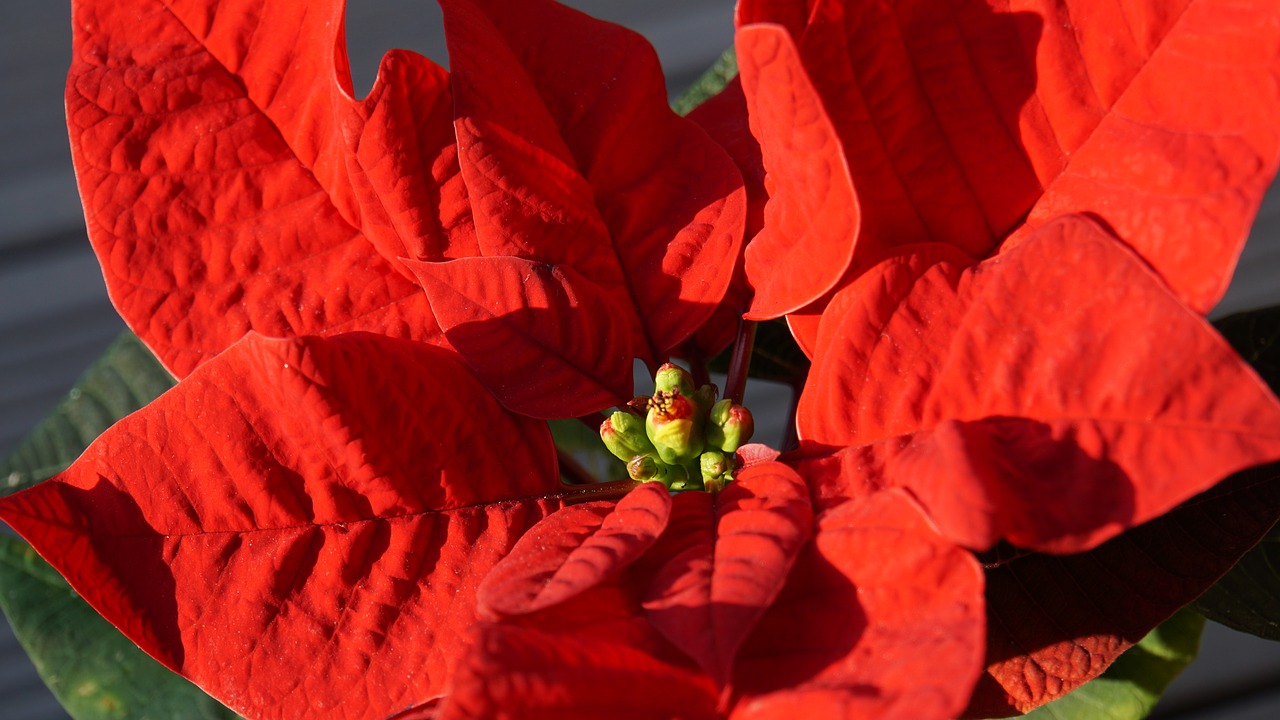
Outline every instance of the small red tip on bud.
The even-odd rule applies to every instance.
[[[715,404],[711,410],[706,431],[707,444],[726,453],[733,453],[742,445],[749,441],[754,432],[754,420],[752,414],[746,407],[737,404],[726,398]]]
[[[639,455],[652,454],[657,451],[646,435],[645,422],[641,417],[628,412],[620,411],[614,413],[601,424],[600,431],[601,439],[612,454],[626,463]]]
[[[667,362],[660,367],[655,375],[655,396],[665,393],[676,392],[684,396],[692,396],[694,392],[694,381],[691,375],[683,368],[673,363]]]

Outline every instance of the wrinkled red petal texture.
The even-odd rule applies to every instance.
[[[662,720],[675,717],[697,720],[716,719],[717,692],[710,678],[695,669],[646,622],[632,592],[620,584],[599,586],[558,606],[515,621],[478,624],[474,645],[459,667],[453,690],[440,716],[442,720],[461,720],[470,718],[530,720],[620,718],[631,720]]]
[[[555,264],[566,264],[603,286],[626,284],[606,228],[595,205],[592,190],[575,166],[574,160],[545,104],[517,59],[489,18],[471,0],[445,0],[442,4],[455,98],[454,126],[460,151],[460,163],[473,211],[481,254],[488,256],[513,256]]]
[[[752,133],[759,139],[769,195],[764,211],[764,227],[745,248],[745,273],[755,293],[745,317],[756,320],[776,318],[804,307],[830,290],[843,275],[853,256],[861,215],[840,140],[786,30],[780,26],[758,25],[739,29],[735,41],[742,85],[746,98]],[[880,248],[868,247],[862,253],[878,254]],[[870,241],[884,247],[883,240],[869,235]]]
[[[74,4],[75,53],[67,87],[67,109],[73,155],[91,239],[103,267],[110,293],[124,318],[175,374],[182,376],[253,329],[271,335],[325,334],[364,329],[399,337],[441,341],[427,305],[415,286],[371,247],[357,215],[360,204],[344,180],[341,144],[345,130],[335,113],[360,116],[349,95],[345,53],[336,47],[342,4],[275,3],[255,10],[240,3],[179,2],[87,0]],[[423,88],[402,91],[401,105],[418,105],[425,115],[444,88],[441,72],[425,60],[405,58],[405,74],[427,80]],[[421,131],[424,147],[440,139],[433,125]]]
[[[971,554],[938,537],[914,502],[901,491],[891,490],[845,504],[821,516],[813,540],[802,553],[785,588],[741,651],[733,685],[741,696],[731,716],[734,720],[809,717],[938,719],[955,717],[964,707],[983,666],[984,611],[982,570]]]
[[[438,66],[409,51],[396,49],[385,54],[370,94],[349,112],[346,127],[350,152],[344,159],[357,204],[360,227],[394,269],[408,275],[399,258],[434,261],[481,254],[458,157],[458,147],[452,123],[453,103],[448,74]]]
[[[0,502],[0,516],[33,544],[94,607],[158,660],[191,679],[233,709],[252,718],[378,718],[444,692],[474,619],[474,593],[481,579],[527,529],[561,506],[553,443],[544,424],[505,412],[447,350],[366,334],[270,341],[252,335],[204,365],[148,407],[111,427],[65,474]]]
[[[987,674],[980,680],[966,716],[976,718],[1000,717],[1024,712],[1063,695],[1099,675],[1119,655],[1211,585],[1266,533],[1280,514],[1280,467],[1271,465],[1236,475],[1164,516],[1129,531],[1086,553],[1062,557],[1031,553],[1005,558],[987,570],[988,633]]]
[[[796,2],[745,0],[739,6],[738,23],[782,22],[796,39],[812,79],[837,127],[864,211],[863,234],[897,243],[947,241],[977,258],[987,255],[1029,212],[1032,227],[1069,212],[1095,213],[1149,262],[1186,302],[1203,313],[1220,297],[1280,152],[1280,133],[1272,119],[1280,113],[1280,24],[1270,3],[1246,0],[1156,0],[1118,5],[1107,0],[1016,0],[995,11],[985,1],[880,3],[869,0]]]
[[[743,237],[750,241],[762,228],[767,195],[764,183],[764,169],[759,144],[750,133],[746,103],[739,77],[733,77],[722,91],[694,108],[686,117],[704,129],[730,156],[742,175],[747,199],[747,212]],[[728,289],[714,312],[690,339],[684,351],[699,357],[713,358],[733,341],[743,314],[750,305],[752,292],[743,267],[743,258],[741,250],[735,262],[735,269]]]
[[[587,180],[612,241],[649,340],[658,355],[664,355],[686,340],[710,315],[726,291],[740,250],[747,208],[741,175],[723,149],[695,124],[671,112],[657,55],[643,38],[630,30],[592,18],[548,0],[478,0],[475,4],[488,15],[536,89],[583,176]],[[443,0],[446,11],[464,0]]]
[[[1041,189],[1019,141],[1019,111],[1034,88],[1034,72],[1024,66],[1018,16],[993,15],[985,2],[953,2],[942,8],[921,1],[890,6],[861,0],[843,2],[815,1],[796,40],[810,77],[839,136],[863,212],[860,242],[879,246],[933,241],[949,243],[978,258],[988,254],[1029,208]],[[744,1],[739,20],[760,22],[772,20],[772,3]],[[800,19],[796,3],[782,3],[781,18],[794,32]]]
[[[746,468],[759,463],[772,461],[778,459],[780,453],[776,450],[760,443],[749,443],[738,449],[735,454],[736,458],[739,463],[739,467]]]
[[[551,515],[524,535],[504,560],[491,571],[477,592],[478,612],[483,619],[495,621],[503,617],[529,614],[563,602],[611,578],[650,548],[666,526],[671,509],[671,495],[661,483],[644,483],[616,503],[603,501],[572,506]]]
[[[1087,219],[1071,216],[1045,226],[1021,246],[971,268],[961,261],[936,261],[933,250],[886,260],[844,290],[850,297],[845,313],[823,318],[818,355],[798,411],[798,432],[809,451],[883,444],[875,450],[885,484],[909,486],[949,538],[973,547],[985,548],[1001,536],[1018,545],[1053,552],[1078,552],[1158,515],[1238,469],[1280,457],[1280,403],[1212,328],[1182,304],[1136,257]]]
[[[1037,227],[1066,212],[1091,212],[1148,261],[1188,304],[1203,314],[1223,296],[1263,195],[1280,163],[1280,84],[1280,19],[1271,3],[1242,0],[1204,0],[1181,3],[1149,1],[1141,19],[1129,16],[1132,10],[1097,0],[1065,9],[1095,15],[1098,28],[1122,21],[1142,29],[1117,54],[1111,33],[1096,33],[1078,46],[1076,33],[1043,41],[1037,51],[1042,81],[1073,79],[1082,64],[1100,104],[1110,109],[1073,144],[1071,122],[1094,120],[1090,111],[1068,118],[1040,92],[1063,150],[1070,156],[1027,218],[1028,229]],[[1065,57],[1078,57],[1074,67],[1063,68]]]
[[[721,686],[727,683],[738,648],[779,593],[800,550],[810,535],[813,516],[805,483],[791,468],[776,462],[763,462],[745,469],[719,493],[682,493],[675,496],[667,530],[645,559],[655,566],[653,578],[643,593],[642,603],[649,621],[674,645],[688,654]]]
[[[542,418],[566,418],[584,416],[612,405],[623,405],[632,394],[633,379],[631,335],[610,331],[627,312],[614,297],[566,265],[557,266],[511,257],[474,257],[433,264],[406,260],[430,298],[435,317],[448,339],[495,396],[511,411]]]
[[[328,195],[346,222],[362,231],[396,271],[405,272],[395,261],[401,257],[430,260],[474,254],[475,240],[468,201],[461,178],[451,118],[453,104],[447,72],[429,60],[409,51],[395,50],[383,58],[373,90],[363,101],[355,101],[346,54],[343,1],[305,2],[290,0],[265,4],[257,0],[212,3],[208,0],[175,0],[164,5],[243,86],[248,97]],[[291,42],[267,42],[263,39],[287,37]]]

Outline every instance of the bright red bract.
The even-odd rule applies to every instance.
[[[741,76],[686,120],[671,113],[655,53],[638,35],[546,0],[441,0],[452,73],[406,50],[387,54],[368,98],[352,97],[339,0],[77,0],[67,116],[90,235],[120,313],[182,382],[108,431],[64,474],[0,502],[0,513],[67,577],[78,592],[149,653],[250,718],[950,718],[1026,711],[1083,684],[1227,569],[1280,515],[1277,479],[1231,474],[1280,457],[1280,402],[1201,317],[1221,295],[1263,189],[1280,161],[1280,18],[1265,0],[880,2],[875,0],[741,0],[736,43]],[[564,485],[546,419],[590,416],[631,399],[633,365],[686,356],[699,374],[743,318],[784,318],[812,364],[797,404],[798,447],[787,453],[746,445],[724,490],[672,494],[660,483]]]

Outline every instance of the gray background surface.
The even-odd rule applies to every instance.
[[[106,298],[100,272],[86,242],[64,128],[62,90],[70,54],[70,2],[58,0],[46,3],[0,2],[0,457],[59,401],[74,380],[123,328]],[[1156,713],[1165,718],[1259,720],[1280,717],[1280,646],[1210,625],[1200,661],[1178,681]],[[570,4],[640,31],[658,47],[673,92],[685,87],[731,43],[731,0],[578,0]],[[444,63],[445,55],[437,8],[427,0],[360,0],[348,9],[348,38],[357,91],[368,91],[381,54],[392,47],[408,47]],[[1273,188],[1262,210],[1233,285],[1217,314],[1280,303],[1280,190]],[[41,683],[5,624],[0,623],[0,720],[48,720],[67,717]]]

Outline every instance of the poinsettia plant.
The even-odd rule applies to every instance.
[[[1026,712],[1078,689],[1216,582],[1280,516],[1280,400],[1203,316],[1222,296],[1256,208],[1280,161],[1280,19],[1264,0],[1016,3],[739,0],[733,71],[685,118],[671,111],[655,53],[638,35],[547,0],[441,0],[451,69],[404,50],[386,55],[370,94],[356,99],[347,65],[340,0],[76,0],[67,116],[89,233],[117,309],[177,384],[107,430],[57,476],[0,500],[0,514],[103,616],[152,657],[244,717],[439,718],[538,717],[994,717]],[[743,386],[763,375],[795,387],[793,407],[744,407]],[[562,424],[599,428],[605,475],[585,470]],[[755,421],[776,412],[791,430],[775,447],[750,442]],[[654,386],[634,384],[637,359]],[[726,364],[722,389],[708,371]]]

